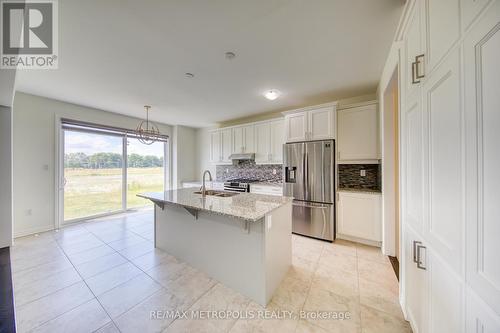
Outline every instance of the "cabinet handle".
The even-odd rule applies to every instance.
[[[419,65],[421,64],[424,57],[424,54],[422,54],[415,57],[415,62],[412,63],[412,84],[415,84],[420,83],[420,79],[424,78],[425,76],[425,74],[420,75],[419,73],[420,71]]]
[[[418,265],[417,249],[417,247],[419,244],[423,244],[419,241],[413,241],[413,259],[414,263],[417,263]]]
[[[421,258],[421,251],[422,249],[426,249],[426,247],[420,244],[418,245],[417,246],[417,268],[424,270],[426,270],[426,268],[423,264]]]

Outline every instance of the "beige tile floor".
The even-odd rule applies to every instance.
[[[388,259],[376,248],[340,241],[332,244],[293,235],[293,266],[266,309],[186,264],[153,247],[153,217],[152,210],[100,219],[35,236],[16,239],[12,251],[12,261],[17,327],[19,332],[271,332],[412,332],[403,317],[398,302],[398,283]],[[349,319],[320,319],[314,316],[319,310],[323,314],[349,313]],[[208,310],[219,317],[205,315],[204,319],[188,318],[193,314],[209,314]],[[176,320],[166,313],[178,314]],[[151,319],[153,310],[157,318]]]

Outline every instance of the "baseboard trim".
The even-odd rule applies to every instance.
[[[48,226],[44,226],[40,227],[32,228],[16,231],[14,231],[13,237],[16,238],[28,236],[39,233],[55,230],[55,226],[54,225],[50,225]]]
[[[382,243],[382,242],[370,240],[365,239],[352,236],[349,236],[341,234],[337,234],[337,239],[341,239],[350,241],[366,245],[378,247],[381,247]]]

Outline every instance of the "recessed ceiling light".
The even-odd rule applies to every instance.
[[[236,57],[236,54],[233,52],[226,52],[225,54],[225,58],[229,60],[230,60]]]
[[[194,74],[187,72],[186,74],[185,72],[185,77],[190,78],[194,78]]]
[[[272,89],[265,92],[264,95],[268,100],[274,100],[278,98],[281,94],[281,92],[275,89]]]

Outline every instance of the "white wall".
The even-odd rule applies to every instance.
[[[205,170],[209,170],[214,178],[216,177],[216,166],[210,163],[210,139],[209,130],[213,128],[201,128],[196,130],[195,138],[196,142],[196,158],[197,156],[196,165],[197,169],[196,176],[194,180],[201,180],[202,175]]]
[[[197,180],[198,172],[196,152],[196,129],[184,126],[174,126],[172,138],[172,188],[180,188],[183,181]]]
[[[55,180],[56,164],[56,117],[62,117],[77,120],[131,129],[136,127],[139,119],[55,100],[17,92],[14,99],[13,115],[13,225],[15,237],[53,229],[56,222],[55,206],[56,198]],[[172,126],[158,124],[162,134],[172,136]]]
[[[12,156],[11,117],[11,108],[9,107],[0,106],[0,248],[10,246],[12,241]]]

